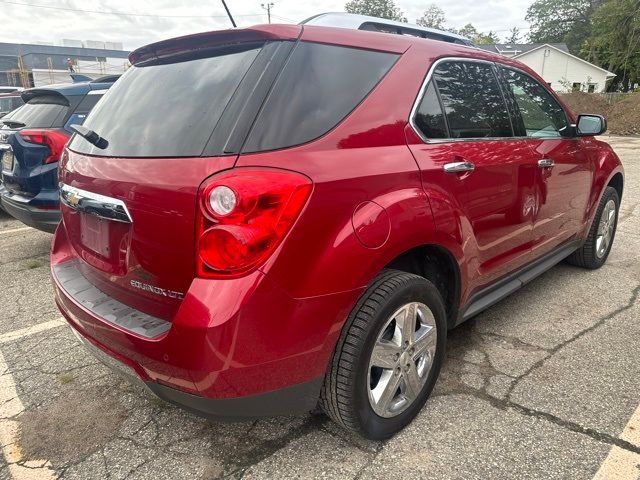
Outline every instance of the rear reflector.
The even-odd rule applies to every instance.
[[[210,178],[200,187],[197,241],[197,273],[199,277],[214,278],[244,275],[255,269],[269,257],[282,240],[301,212],[310,194],[312,185],[308,178],[297,173],[275,170],[265,170],[239,168]]]
[[[43,160],[43,164],[53,163],[59,161],[62,152],[70,136],[60,131],[55,130],[33,129],[24,129],[19,132],[20,136],[27,142],[49,147],[49,153]]]

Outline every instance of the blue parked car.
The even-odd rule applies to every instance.
[[[20,93],[25,104],[0,119],[0,153],[2,173],[2,181],[0,185],[0,203],[5,211],[25,224],[47,232],[53,232],[60,220],[57,169],[59,157],[72,133],[71,125],[81,125],[88,113],[118,77],[108,76],[96,80],[28,89]]]

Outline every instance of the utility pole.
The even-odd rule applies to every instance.
[[[268,21],[268,23],[271,23],[271,9],[274,5],[273,1],[272,3],[262,4],[261,3],[261,7],[267,11]]]

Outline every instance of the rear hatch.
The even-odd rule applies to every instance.
[[[135,51],[130,58],[133,65],[111,88],[86,119],[84,126],[106,142],[93,142],[74,134],[62,159],[60,175],[65,200],[62,209],[64,227],[70,244],[81,259],[80,270],[91,282],[114,299],[150,314],[170,321],[195,275],[195,224],[198,190],[203,181],[214,173],[231,168],[269,88],[300,33],[298,25],[214,32],[160,42]]]

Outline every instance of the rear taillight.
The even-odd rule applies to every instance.
[[[19,132],[20,136],[27,142],[45,146],[49,148],[49,154],[43,159],[43,164],[53,163],[58,161],[66,143],[70,137],[65,133],[55,130],[31,129],[24,129]]]
[[[289,230],[303,208],[309,196],[312,185],[308,178],[299,174],[276,170],[239,168],[210,178],[200,187],[199,196],[197,237],[197,274],[201,277],[213,278],[243,275],[256,268],[270,256]]]

